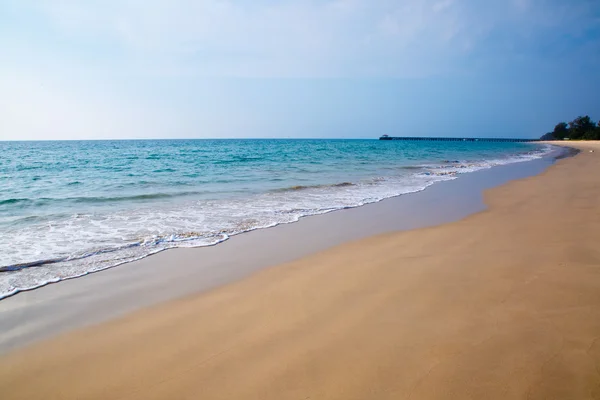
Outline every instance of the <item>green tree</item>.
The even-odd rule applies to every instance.
[[[558,140],[562,140],[566,137],[569,137],[569,133],[568,124],[564,122],[560,122],[560,123],[556,125],[552,134],[553,138]]]
[[[586,115],[587,116],[580,116],[575,119],[569,123],[569,138],[575,140],[582,139],[586,136],[590,136],[587,133],[595,131],[596,127],[596,122],[592,121],[590,117]]]
[[[542,140],[546,141],[551,140],[556,140],[556,138],[554,136],[553,132],[549,132],[545,134],[539,139]]]
[[[553,131],[545,134],[541,137],[541,140],[563,140],[567,138],[574,140],[600,140],[600,121],[596,122],[586,115],[587,116],[579,116],[569,123],[561,122],[556,125]]]
[[[597,125],[593,128],[595,129],[590,130],[584,134],[583,139],[586,140],[600,140],[600,120]]]

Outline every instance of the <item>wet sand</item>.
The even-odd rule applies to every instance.
[[[416,230],[381,235],[342,244],[293,262],[258,271],[247,278],[203,293],[141,310],[106,323],[74,331],[0,357],[0,392],[5,399],[170,399],[174,398],[205,399],[540,399],[545,398],[568,399],[600,398],[600,159],[599,143],[568,143],[585,149],[578,156],[560,161],[540,175],[509,183],[485,192],[486,210],[453,223]]]

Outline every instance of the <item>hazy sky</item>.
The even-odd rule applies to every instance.
[[[52,1],[0,0],[0,139],[193,138],[240,137],[376,137],[382,135],[538,136],[552,129],[555,123],[584,113],[600,119],[600,0],[279,0],[58,0]]]

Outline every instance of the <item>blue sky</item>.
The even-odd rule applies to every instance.
[[[339,0],[324,1],[212,0],[87,0],[0,0],[0,139],[207,138],[234,137],[328,137],[367,138],[382,135],[491,136],[536,137],[552,129],[555,123],[584,113],[600,119],[600,2],[596,0]]]

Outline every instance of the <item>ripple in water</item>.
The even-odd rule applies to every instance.
[[[174,247],[192,247],[216,245],[236,234],[296,221],[303,217],[371,203],[391,197],[422,190],[436,182],[455,179],[457,175],[495,166],[539,158],[550,151],[549,147],[518,143],[388,142],[353,140],[182,140],[178,141],[140,141],[0,143],[4,161],[0,167],[0,232],[4,240],[0,241],[0,298],[25,290],[113,267]]]

